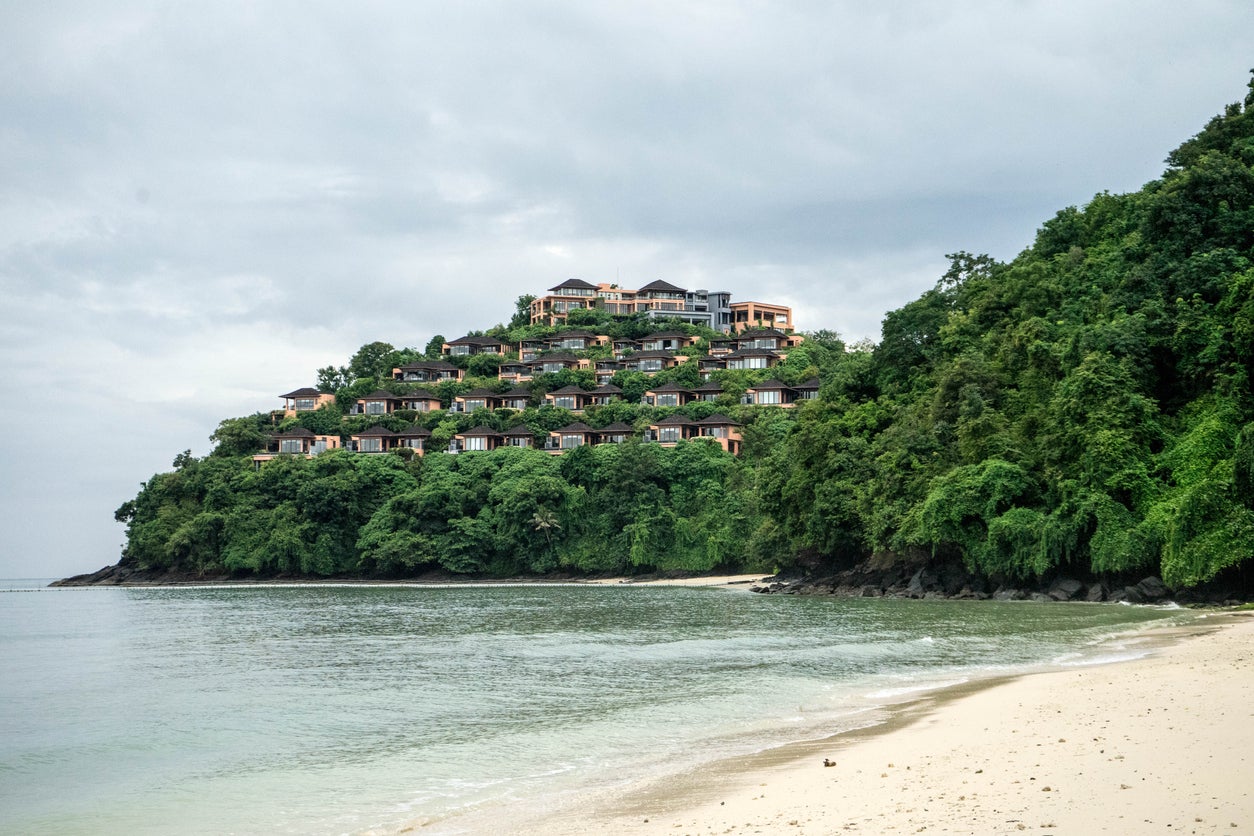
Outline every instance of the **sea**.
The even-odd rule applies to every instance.
[[[27,834],[386,834],[421,825],[424,833],[462,833],[506,810],[542,810],[706,764],[884,722],[897,703],[960,683],[1052,667],[1106,663],[1151,653],[1151,629],[1197,617],[1184,609],[1106,604],[850,599],[751,594],[745,587],[696,588],[635,585],[320,585],[147,588],[46,588],[46,581],[0,581],[0,832]]]

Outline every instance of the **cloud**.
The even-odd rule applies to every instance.
[[[0,572],[56,574],[108,562],[80,556],[119,539],[108,512],[182,448],[202,452],[219,418],[274,407],[274,394],[312,382],[316,367],[344,363],[358,345],[378,339],[407,346],[508,320],[516,297],[571,277],[639,284],[658,278],[793,305],[802,328],[832,327],[852,338],[877,335],[880,318],[936,282],[948,252],[963,249],[1011,259],[1055,211],[1104,190],[1127,191],[1160,174],[1165,154],[1243,92],[1254,9],[1241,1],[1147,6],[1135,2],[723,3],[336,4],[332,3],[196,4],[62,0],[0,10],[0,354],[17,393],[0,408],[13,432],[1,444]]]

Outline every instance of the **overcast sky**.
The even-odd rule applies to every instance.
[[[412,347],[509,320],[516,297],[571,277],[636,286],[657,279],[793,305],[799,329],[833,328],[850,340],[878,337],[881,316],[936,283],[948,253],[961,249],[1012,259],[1055,211],[1104,191],[1129,192],[1161,174],[1164,155],[1246,91],[1254,10],[1250,1],[697,3],[143,2],[8,2],[0,6],[0,354],[8,380],[0,455],[0,577],[48,577],[90,571],[116,561],[124,532],[111,513],[185,448],[203,456],[219,419],[279,407],[278,393],[314,383],[316,367],[344,364],[359,345],[376,340]]]

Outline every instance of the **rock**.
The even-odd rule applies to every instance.
[[[878,586],[868,584],[862,587],[861,593],[861,597],[882,597],[882,592]]]
[[[1120,600],[1125,600],[1130,603],[1137,604],[1142,604],[1148,602],[1137,586],[1126,586],[1121,591],[1122,595]],[[1112,601],[1114,599],[1112,594]]]
[[[1106,590],[1103,584],[1096,583],[1090,586],[1085,596],[1085,600],[1089,602],[1100,602],[1106,600]]]
[[[939,575],[939,583],[945,595],[952,596],[961,591],[968,581],[968,574],[964,568],[958,565],[952,564],[945,567]]]
[[[1033,592],[1029,597],[1030,600],[1034,602],[1051,602],[1056,600],[1049,595],[1038,592]]]
[[[1069,601],[1076,597],[1080,591],[1084,588],[1082,583],[1077,580],[1069,578],[1061,578],[1054,581],[1048,591],[1049,598],[1059,601]]]
[[[1150,602],[1163,600],[1169,596],[1169,591],[1160,579],[1154,576],[1150,576],[1137,583],[1135,588],[1145,601]]]
[[[1026,597],[1025,593],[1020,589],[1014,588],[1000,587],[993,594],[993,599],[1001,601],[1022,600]]]

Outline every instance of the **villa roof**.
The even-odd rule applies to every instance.
[[[770,390],[786,390],[792,388],[776,379],[770,379],[749,387],[747,391]]]
[[[525,398],[530,398],[532,394],[531,390],[526,387],[519,386],[510,389],[498,397],[510,399]]]
[[[697,392],[721,392],[725,391],[721,384],[714,381],[709,381],[701,385],[690,391]]]
[[[792,387],[797,390],[818,390],[821,384],[819,378],[815,377],[797,385],[798,386]]]
[[[424,427],[416,426],[394,433],[398,437],[413,437],[426,438],[432,435],[431,431]]]
[[[595,338],[597,335],[591,331],[580,329],[569,330],[561,331],[552,335],[549,339],[561,339],[575,337]]]
[[[684,332],[676,330],[662,331],[651,333],[641,339],[646,340],[668,338],[675,338],[675,337],[687,339],[690,335]]]
[[[673,351],[665,350],[649,350],[645,351],[638,351],[629,356],[631,360],[645,359],[653,359],[657,358],[666,359],[672,359],[676,356]]]
[[[421,369],[445,371],[458,369],[459,368],[447,362],[438,360],[425,360],[408,363],[397,367],[402,370],[416,370]]]
[[[598,432],[583,422],[574,422],[551,432],[550,434],[557,433],[565,433],[569,434],[578,433],[593,433]]]
[[[620,421],[607,425],[597,431],[602,434],[625,433],[634,433],[634,428],[629,424]]]
[[[581,387],[576,385],[569,385],[547,393],[548,395],[571,394],[586,395],[590,393]]]
[[[653,422],[650,426],[670,426],[674,425],[683,426],[688,426],[693,424],[694,422],[686,416],[679,413],[675,413],[659,420]]]
[[[722,426],[740,426],[740,424],[722,413],[715,413],[705,418],[694,422],[698,425],[711,426],[709,425]]]
[[[496,436],[500,433],[489,427],[481,425],[471,429],[461,432],[455,434],[455,436],[465,437],[492,436]]]
[[[400,396],[401,400],[441,400],[438,396],[426,389],[418,388]]]
[[[395,395],[394,393],[380,389],[357,399],[360,400],[400,400],[401,396]]]
[[[672,382],[656,387],[651,388],[647,391],[656,393],[659,392],[674,392],[689,393],[692,391],[684,386]]]
[[[619,387],[612,384],[605,384],[593,390],[592,394],[610,395],[617,394],[622,394],[623,390]]]
[[[637,293],[656,292],[681,293],[688,292],[683,288],[678,287],[663,280],[657,280],[638,289]]]
[[[763,337],[768,337],[787,338],[788,335],[783,332],[773,328],[760,328],[758,329],[747,329],[739,333],[736,337],[737,340]]]
[[[725,355],[721,359],[734,359],[742,357],[757,357],[761,356],[778,358],[780,355],[772,349],[764,348],[742,348]]]
[[[273,437],[284,438],[310,438],[317,437],[315,433],[304,427],[298,426],[275,434]]]
[[[525,424],[519,424],[508,429],[501,434],[506,437],[534,437],[535,433]]]
[[[310,387],[304,387],[282,395],[277,396],[285,399],[304,398],[315,398],[322,394],[317,389]]]
[[[557,285],[548,289],[554,291],[561,289],[576,289],[597,290],[597,286],[582,280],[570,278]]]
[[[494,391],[486,388],[480,387],[471,390],[455,397],[463,399],[473,397],[490,397],[495,398],[499,395]]]
[[[494,345],[498,346],[506,344],[504,342],[495,338],[479,335],[468,335],[448,342],[449,345]]]
[[[574,355],[568,352],[553,352],[526,362],[524,365],[537,365],[549,362],[578,363],[578,358]]]
[[[351,436],[356,437],[389,437],[397,435],[393,431],[381,425],[374,425],[366,429],[356,433],[352,433]]]

